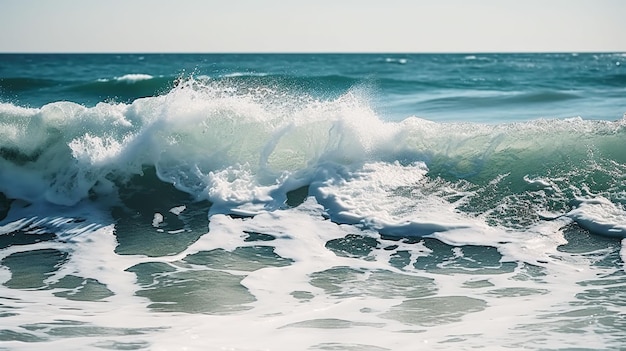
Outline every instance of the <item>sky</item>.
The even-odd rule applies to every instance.
[[[343,0],[99,0],[0,0],[0,52],[343,52],[583,52],[595,51],[626,52],[626,0]]]

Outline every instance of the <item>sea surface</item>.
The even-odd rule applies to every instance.
[[[625,350],[626,342],[626,53],[560,53],[538,54],[0,54],[0,350],[476,350]]]

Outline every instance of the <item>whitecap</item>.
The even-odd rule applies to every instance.
[[[115,80],[119,82],[131,83],[135,83],[140,81],[153,79],[154,78],[152,75],[146,74],[126,74],[126,75],[115,77]]]

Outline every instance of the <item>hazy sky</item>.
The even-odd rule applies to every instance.
[[[626,0],[344,0],[123,0],[0,0],[0,52],[380,52],[444,52],[577,51],[626,51]]]

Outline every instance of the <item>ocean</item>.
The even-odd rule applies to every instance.
[[[0,350],[477,350],[624,350],[626,344],[626,53],[488,54],[371,54],[0,54]]]

